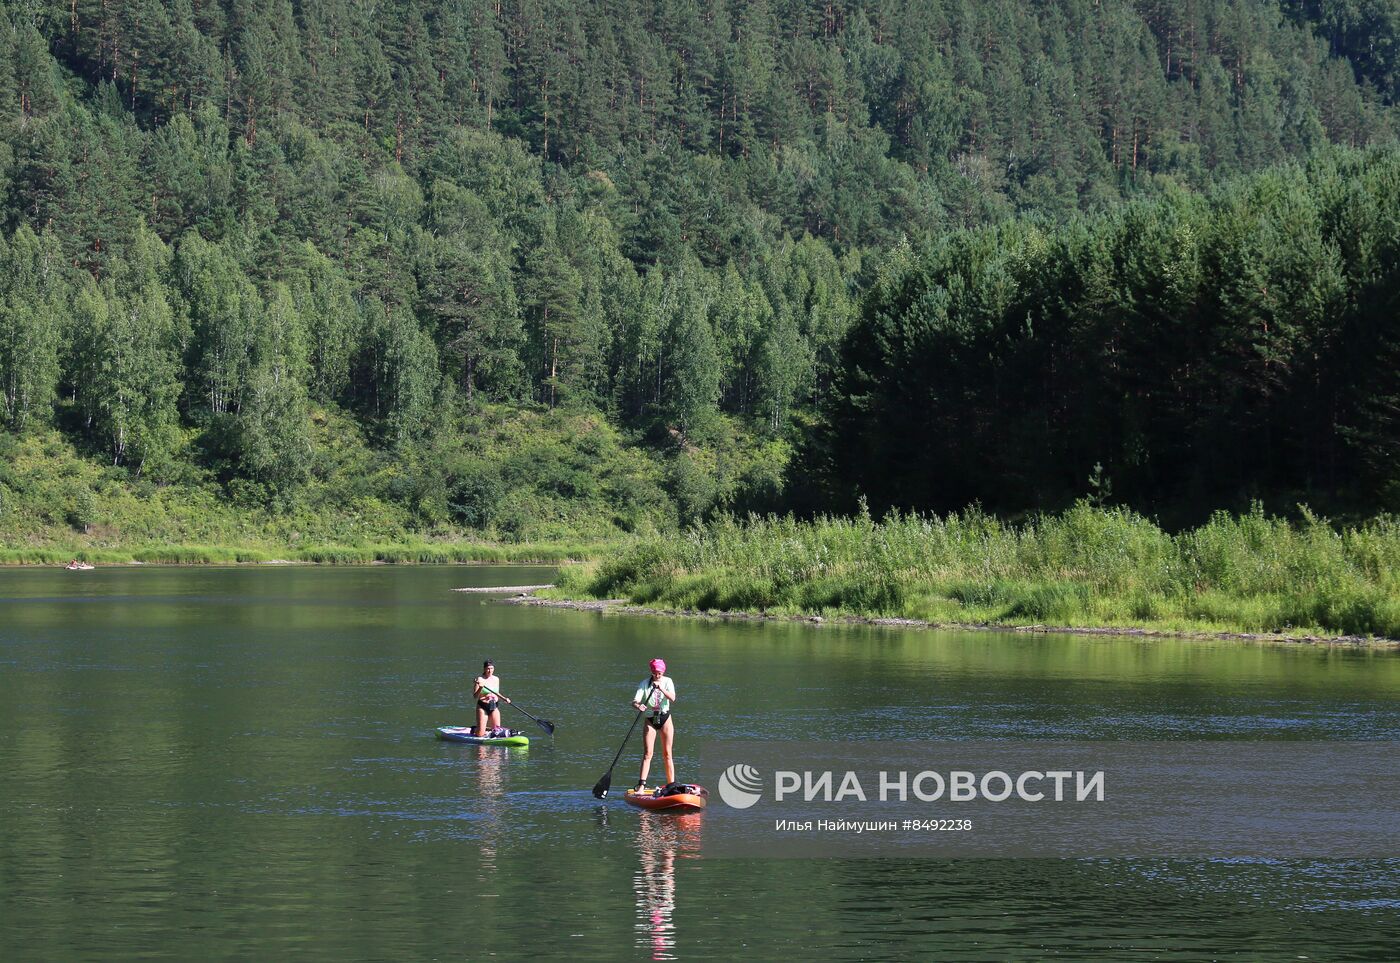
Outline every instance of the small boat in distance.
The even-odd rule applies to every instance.
[[[70,571],[85,571],[95,569],[94,565],[74,559],[64,567]]]

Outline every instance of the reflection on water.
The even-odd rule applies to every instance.
[[[639,816],[637,839],[640,867],[633,880],[636,902],[636,945],[656,960],[676,959],[677,935],[674,918],[676,905],[676,858],[697,857],[701,849],[701,829],[703,813],[691,813],[670,815],[642,812]]]
[[[507,770],[513,753],[511,749],[486,746],[474,746],[477,766],[475,772],[480,811],[482,815],[477,876],[479,887],[475,894],[476,898],[499,898],[500,893],[496,890],[498,863],[497,841],[501,833],[505,832],[506,809],[505,800]],[[483,908],[488,912],[494,910],[493,906]]]
[[[475,782],[482,799],[499,803],[505,792],[507,770],[512,758],[518,755],[523,757],[528,751],[527,747],[471,746],[475,751],[477,762]],[[489,809],[500,809],[499,805],[486,807]]]

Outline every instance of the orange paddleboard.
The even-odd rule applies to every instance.
[[[692,793],[684,792],[658,796],[658,790],[649,790],[639,793],[634,790],[627,790],[624,795],[625,802],[636,807],[651,810],[668,810],[680,812],[692,812],[704,809],[706,805],[708,792],[700,786],[689,787],[699,791]]]

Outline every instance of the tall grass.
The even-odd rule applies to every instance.
[[[1013,526],[976,510],[944,517],[894,514],[879,523],[865,516],[800,522],[788,517],[723,518],[704,528],[639,538],[611,555],[560,573],[559,596],[629,599],[637,603],[688,609],[906,618],[946,621],[1077,626],[1126,626],[1252,632],[1297,632],[1400,637],[1400,521],[1386,516],[1341,531],[1307,513],[1299,524],[1266,515],[1259,505],[1240,517],[1221,512],[1199,527],[1173,535],[1131,510],[1080,505]]]

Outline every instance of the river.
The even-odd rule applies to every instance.
[[[450,588],[548,581],[547,568],[382,567],[105,568],[87,572],[0,570],[0,959],[319,958],[352,959],[615,958],[1030,959],[1394,959],[1400,956],[1400,859],[1326,862],[1116,860],[706,859],[706,817],[647,814],[589,795],[631,723],[630,694],[658,654],[676,681],[680,778],[701,738],[797,739],[828,731],[873,738],[1231,739],[1400,739],[1400,656],[1395,652],[1203,642],[652,619],[511,606]],[[484,657],[495,660],[507,694],[559,727],[552,742],[507,708],[534,740],[527,750],[461,746],[433,739],[434,726],[470,723],[468,691]],[[614,776],[615,792],[635,780],[634,742]]]

